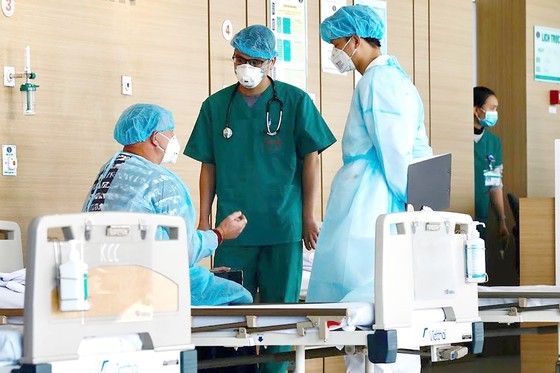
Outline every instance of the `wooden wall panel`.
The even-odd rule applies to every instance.
[[[520,198],[520,205],[520,285],[555,285],[555,239],[554,198]],[[521,337],[521,372],[544,372],[553,370],[554,362],[557,358],[558,348],[558,337],[556,333],[549,335],[527,335]],[[535,324],[527,324],[526,326],[535,326]]]
[[[346,368],[344,356],[335,356],[337,357],[333,357],[325,358],[325,365],[324,372],[327,373],[341,373],[346,372]]]
[[[231,59],[233,52],[230,42],[222,36],[222,25],[225,19],[229,19],[233,25],[233,35],[247,26],[246,0],[210,0],[208,21],[209,33],[209,60],[210,82],[210,95],[220,90],[225,86],[235,83],[236,79],[233,68],[233,63]]]
[[[520,263],[521,285],[555,285],[555,253],[554,198],[520,198]]]
[[[309,373],[323,373],[324,371],[324,359],[322,358],[318,358],[316,359],[307,359],[305,362],[305,371]]]
[[[246,6],[247,12],[247,25],[261,24],[262,25],[268,25],[269,16],[268,11],[268,5],[270,2],[270,0],[246,0],[247,2]]]
[[[521,58],[525,53],[525,0],[478,0],[477,5],[477,84],[488,87],[494,90],[499,100],[499,120],[496,126],[490,130],[501,138],[503,149],[504,175],[504,197],[509,191],[520,197],[527,196],[527,122],[526,77],[525,79],[526,63],[525,58]],[[506,212],[510,213],[507,207]]]
[[[427,135],[430,137],[430,114],[431,110],[430,91],[430,50],[429,27],[429,0],[415,0],[413,3],[414,44],[413,45],[414,66],[412,71],[408,72],[413,78],[414,83],[422,99],[424,106],[424,118]]]
[[[472,1],[460,1],[430,0],[429,6],[430,18],[429,32],[430,58],[430,94],[431,128],[430,133],[431,143],[435,154],[449,152],[453,154],[451,197],[451,211],[473,213],[474,187],[472,120],[472,86],[473,64],[472,51],[473,20]]]
[[[414,35],[414,1],[406,0],[391,0],[387,2],[387,53],[396,56],[401,66],[407,73],[413,77],[414,71],[414,44],[415,40]]]
[[[554,195],[554,139],[560,138],[560,114],[548,114],[549,90],[558,90],[558,84],[534,81],[534,66],[533,59],[534,54],[533,29],[535,25],[560,29],[560,3],[556,0],[526,0],[526,68],[527,120],[527,197],[550,197]]]
[[[321,89],[320,44],[320,0],[307,0],[307,18],[308,24],[307,31],[308,39],[307,66],[308,70],[307,83],[307,91],[312,97],[317,108],[321,109]],[[322,212],[324,203],[326,206],[326,200],[323,201],[322,189],[318,194],[315,206],[315,219],[323,220]],[[323,162],[321,157],[321,180],[322,178],[322,166]]]
[[[18,177],[0,176],[0,202],[2,219],[17,221],[21,226],[25,241],[28,224],[32,216],[79,211],[100,167],[120,146],[113,140],[112,133],[117,118],[126,107],[137,102],[157,103],[173,111],[176,120],[178,141],[184,144],[195,120],[200,102],[208,94],[207,33],[207,1],[190,1],[188,9],[181,0],[169,0],[157,2],[110,2],[102,0],[48,2],[39,0],[18,2],[14,17],[0,17],[0,53],[2,64],[16,66],[18,71],[23,70],[25,45],[30,45],[32,70],[37,73],[37,116],[25,117],[20,114],[20,97],[18,89],[0,87],[0,138],[3,144],[16,144],[19,163]],[[173,168],[192,186],[199,172],[184,157]],[[133,96],[120,95],[120,75],[132,75]],[[203,42],[192,43],[193,36]]]
[[[323,216],[325,211],[330,191],[332,181],[336,173],[342,165],[342,160],[341,141],[350,104],[353,91],[353,74],[338,75],[327,73],[321,71],[320,80],[321,84],[319,101],[322,115],[326,121],[338,141],[323,153],[322,160],[322,184]],[[351,5],[350,0],[346,4]]]

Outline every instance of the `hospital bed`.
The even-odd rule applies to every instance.
[[[304,372],[306,346],[343,346],[346,354],[365,353],[371,363],[394,363],[398,351],[416,352],[421,347],[428,346],[432,361],[451,360],[466,355],[467,347],[453,344],[467,344],[474,353],[481,353],[483,341],[483,330],[478,313],[477,284],[465,282],[465,236],[473,222],[468,215],[452,213],[423,211],[384,215],[379,218],[376,225],[375,303],[346,303],[238,306],[220,307],[193,307],[192,342],[198,346],[227,346],[231,347],[289,345],[295,346],[296,372]],[[367,364],[366,369],[372,369],[372,364]]]
[[[46,216],[35,219],[30,225],[28,239],[28,260],[25,299],[24,328],[17,325],[0,326],[0,372],[192,372],[196,371],[196,356],[190,335],[191,322],[186,229],[183,218],[149,214],[96,212],[79,214]],[[89,267],[87,274],[87,310],[60,311],[59,265],[67,260],[72,247],[78,250],[79,256]],[[157,240],[157,230],[168,232],[169,240]],[[23,338],[23,353],[21,357],[21,343]],[[58,240],[48,239],[58,235]]]
[[[0,220],[0,256],[2,259],[0,262],[0,272],[7,273],[23,268],[23,256],[21,240],[21,234],[19,225],[17,223],[10,221],[6,221]]]
[[[560,331],[560,286],[535,285],[533,286],[478,286],[478,294],[479,314],[483,323],[501,323],[505,324],[526,323],[523,328],[494,330],[485,333],[487,337],[509,335],[554,333]],[[302,287],[301,298],[305,300],[313,259],[313,252],[303,251],[304,271],[302,278]],[[558,361],[556,365],[556,371],[560,373],[560,344],[559,342]],[[543,323],[553,323],[553,326],[539,326]],[[540,324],[536,327],[531,325]]]
[[[9,221],[0,221],[0,309],[7,308],[14,309],[23,308],[25,270],[23,270],[23,253],[21,241],[21,233],[19,225],[15,222]],[[0,312],[0,325],[5,324],[8,316],[12,316],[12,312],[8,315],[5,313]],[[14,312],[19,315],[22,312]]]
[[[504,324],[525,323],[524,327],[513,330],[508,334],[512,334],[557,333],[560,337],[560,287],[544,285],[529,285],[527,286],[507,286],[479,287],[479,311],[482,321],[486,323],[500,323]],[[531,327],[531,323],[554,323],[554,326],[543,326]],[[560,373],[560,344],[559,342],[558,358],[555,372]]]

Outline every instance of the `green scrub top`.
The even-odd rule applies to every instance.
[[[283,103],[283,113],[281,126],[277,136],[266,135],[266,117],[267,103],[273,96],[273,85],[269,86],[259,97],[251,109],[238,91],[234,94],[231,106],[229,125],[233,132],[233,137],[225,139],[222,132],[225,126],[226,114],[233,91],[237,89],[237,83],[212,95],[203,103],[192,133],[183,154],[201,162],[215,164],[216,169],[217,223],[233,212],[242,211],[248,219],[247,227],[237,239],[228,241],[228,245],[243,246],[272,245],[302,240],[302,170],[305,156],[315,151],[321,152],[334,143],[335,138],[307,93],[294,86],[275,80],[277,95]],[[279,106],[275,101],[270,104],[271,131],[275,131],[279,116]]]
[[[488,155],[492,155],[494,157],[493,168],[498,167],[502,165],[502,146],[501,141],[498,136],[486,130],[485,129],[479,141],[474,143],[474,156],[475,178],[475,220],[487,223],[490,201],[490,190],[495,187],[485,186],[484,171],[489,169]]]

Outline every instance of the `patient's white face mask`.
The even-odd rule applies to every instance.
[[[179,154],[180,150],[180,145],[178,140],[175,135],[171,138],[169,138],[162,133],[160,132],[157,133],[169,140],[166,149],[164,149],[158,145],[158,148],[164,152],[164,156],[162,160],[162,164],[171,163],[175,164]]]

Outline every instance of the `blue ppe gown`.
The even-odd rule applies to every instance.
[[[375,226],[378,215],[405,210],[407,183],[407,168],[413,158],[433,155],[424,127],[424,114],[422,102],[416,89],[395,58],[383,55],[378,57],[369,65],[354,91],[342,141],[343,165],[334,178],[324,220],[319,237],[307,295],[307,302],[374,301],[374,290]]]
[[[199,231],[194,228],[195,218],[195,211],[187,187],[173,172],[142,157],[131,153],[120,152],[113,156],[101,169],[83,206],[82,211],[124,211],[172,215],[181,217],[186,221],[190,269],[191,305],[221,305],[253,302],[251,294],[239,284],[215,276],[206,268],[196,265],[200,260],[213,254],[218,245],[216,233],[209,231]],[[157,234],[161,240],[169,237],[165,229],[161,228]]]

